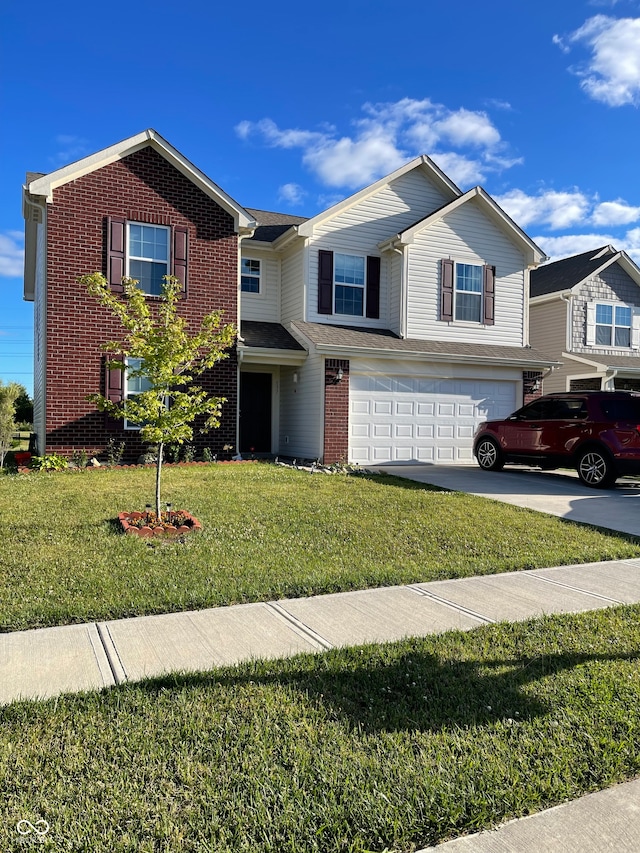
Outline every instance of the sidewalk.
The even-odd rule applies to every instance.
[[[640,602],[640,558],[518,572],[227,607],[0,634],[0,705],[19,699],[49,698],[65,692],[93,690],[176,671],[202,671],[255,658],[272,659],[352,645],[397,640],[407,636],[424,636],[454,629],[466,630],[495,621],[518,621],[545,614],[587,611],[625,603]],[[555,853],[602,853],[606,851],[637,853],[640,849],[640,779],[506,825],[494,831],[457,839],[436,848],[443,853]]]

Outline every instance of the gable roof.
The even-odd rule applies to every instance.
[[[532,298],[549,294],[565,292],[580,285],[586,280],[602,271],[617,262],[640,287],[640,269],[625,252],[616,250],[613,246],[608,245],[547,264],[531,272],[530,281],[530,294]]]
[[[353,206],[409,172],[418,169],[426,173],[429,179],[447,196],[454,198],[463,195],[461,191],[427,155],[420,155],[388,175],[307,220],[298,229],[298,233],[302,236],[311,236],[315,227],[326,220],[330,219]]]
[[[153,129],[146,129],[140,133],[93,154],[47,174],[27,173],[26,191],[32,196],[43,197],[49,203],[53,203],[53,192],[56,188],[130,155],[136,151],[148,146],[156,150],[169,162],[233,217],[236,229],[241,232],[250,232],[255,226],[255,221],[246,210],[210,179]]]
[[[381,250],[389,249],[399,245],[407,245],[411,243],[419,232],[429,227],[460,207],[474,200],[482,207],[487,215],[506,233],[528,253],[530,265],[536,265],[547,259],[546,255],[516,223],[508,215],[482,187],[477,186],[437,209],[393,237],[378,244]]]

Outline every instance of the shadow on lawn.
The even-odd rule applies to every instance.
[[[526,694],[522,688],[543,678],[582,666],[602,662],[638,660],[640,654],[562,654],[504,660],[457,662],[443,661],[417,648],[389,662],[371,659],[368,650],[352,649],[339,652],[339,658],[330,653],[301,668],[295,659],[271,666],[267,663],[246,665],[240,674],[174,676],[145,682],[144,689],[152,691],[218,684],[232,688],[252,684],[281,686],[299,691],[313,702],[332,709],[335,716],[345,718],[364,732],[438,730],[453,727],[472,727],[500,721],[521,721],[547,714],[551,706]]]

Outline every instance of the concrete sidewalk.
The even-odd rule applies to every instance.
[[[66,692],[93,690],[172,672],[202,671],[255,658],[282,658],[302,652],[320,652],[337,647],[395,640],[408,636],[424,636],[454,629],[466,630],[495,621],[516,621],[546,614],[584,611],[640,601],[640,558],[501,574],[212,609],[0,634],[0,704],[23,698],[47,698]],[[637,853],[640,849],[640,779],[507,824],[493,831],[460,838],[434,848],[445,853],[590,853]]]

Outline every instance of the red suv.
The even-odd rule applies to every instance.
[[[594,488],[606,488],[611,486],[619,476],[640,473],[640,392],[608,391],[554,393],[539,398],[520,409],[504,420],[488,421],[479,426],[474,439],[474,453],[481,468],[485,470],[500,470],[506,462],[534,465],[547,470],[563,467],[575,467],[582,482]]]

